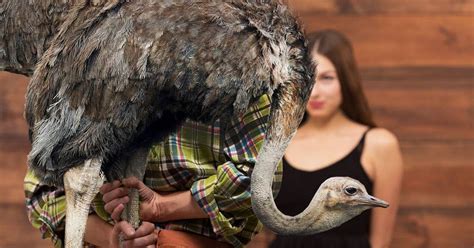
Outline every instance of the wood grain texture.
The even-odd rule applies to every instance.
[[[354,44],[357,60],[362,67],[389,67],[412,66],[443,66],[447,67],[474,66],[474,60],[474,20],[473,16],[438,15],[434,16],[404,15],[391,16],[383,15],[310,15],[300,17],[305,27],[308,32],[329,28],[339,30],[348,36]]]
[[[23,111],[27,84],[28,82],[28,78],[10,73],[0,72],[0,140],[4,137],[26,133],[27,125],[23,117]]]
[[[0,221],[0,247],[11,248],[27,247],[38,248],[52,247],[51,240],[43,240],[39,231],[33,228],[29,222],[26,213],[26,207],[24,203],[23,182],[27,166],[26,163],[26,157],[30,149],[30,146],[27,135],[27,126],[23,117],[24,96],[26,91],[28,79],[25,77],[7,73],[0,72],[0,159],[1,163],[0,170],[0,175],[2,175],[0,182],[1,195],[0,202],[0,211],[3,217]]]
[[[445,141],[415,141],[401,140],[401,148],[404,159],[404,165],[405,169],[418,168],[430,168],[434,170],[437,168],[442,167],[449,168],[455,170],[462,167],[466,168],[473,167],[474,155],[472,151],[474,151],[474,141],[455,141],[451,142]]]
[[[2,219],[0,222],[0,247],[5,248],[49,248],[53,247],[52,242],[48,239],[41,239],[41,235],[38,230],[35,230],[30,224],[25,213],[26,211],[23,203],[6,203],[2,201],[0,204],[0,211],[2,214]]]
[[[2,163],[2,172],[6,172],[8,176],[4,176],[0,182],[0,188],[8,188],[9,190],[2,193],[2,200],[10,204],[24,204],[23,179],[26,173],[27,168],[26,157],[28,153],[27,149],[22,151],[18,151],[10,152],[0,151],[0,156]]]
[[[455,208],[459,207],[464,208],[474,208],[474,197],[472,193],[474,190],[474,182],[472,178],[474,174],[474,167],[471,165],[464,167],[451,168],[447,165],[435,167],[410,167],[405,169],[402,187],[400,205],[406,207],[431,208],[433,207],[446,208],[450,207]]]
[[[0,211],[3,217],[0,221],[0,247],[11,248],[27,247],[40,248],[52,247],[52,243],[49,239],[45,240],[41,239],[41,233],[32,227],[28,220],[26,212],[26,207],[24,202],[23,179],[27,168],[26,161],[26,156],[29,150],[29,146],[28,142],[16,142],[15,146],[5,149],[8,145],[4,140],[0,140],[0,160],[2,164],[0,168],[0,173],[2,176],[2,180],[0,180],[0,187],[2,191],[0,202]],[[23,144],[20,148],[19,144]]]
[[[474,243],[474,236],[471,235],[474,233],[474,208],[472,207],[458,208],[401,208],[397,220],[395,231],[395,235],[393,239],[391,247],[398,248],[410,247],[417,248],[444,248],[448,247],[465,248],[471,248]]]
[[[290,7],[298,13],[307,15],[312,14],[316,14],[320,15],[325,14],[355,14],[359,15],[374,14],[385,14],[389,15],[394,14],[409,14],[432,15],[445,14],[468,15],[474,13],[474,1],[458,0],[419,0],[415,1],[407,0],[318,0],[287,0]]]
[[[400,139],[414,141],[418,140],[445,141],[474,141],[474,67],[451,68],[447,67],[399,67],[397,68],[378,68],[362,69],[362,75],[364,87],[377,122],[382,126],[394,131]]]

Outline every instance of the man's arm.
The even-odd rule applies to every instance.
[[[124,209],[124,205],[129,202],[128,193],[129,192],[128,188],[135,188],[139,190],[141,200],[140,205],[140,219],[145,221],[156,222],[165,222],[174,220],[191,219],[202,219],[208,217],[206,213],[200,208],[191,195],[190,191],[181,191],[169,193],[158,193],[152,190],[141,181],[134,177],[130,177],[121,181],[115,181],[111,183],[107,183],[102,186],[100,190],[103,196],[102,198],[105,203],[104,208],[111,216],[114,220],[119,220],[121,213]]]
[[[85,233],[84,240],[89,243],[95,245],[99,247],[109,247],[109,238],[112,234],[113,226],[103,220],[95,214],[90,214],[87,221]]]

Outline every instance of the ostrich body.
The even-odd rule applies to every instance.
[[[66,247],[79,247],[82,242],[89,205],[105,178],[109,180],[133,176],[142,178],[145,170],[147,150],[150,146],[172,132],[186,119],[208,123],[219,119],[224,123],[234,116],[240,115],[263,94],[271,95],[272,104],[268,130],[251,177],[252,206],[259,219],[272,230],[284,234],[307,234],[323,231],[341,224],[370,206],[385,205],[376,199],[355,210],[346,211],[342,208],[322,219],[323,201],[328,199],[328,189],[342,193],[351,179],[337,178],[332,180],[318,192],[308,208],[296,217],[284,216],[276,207],[270,190],[274,172],[302,117],[313,83],[314,68],[307,54],[304,38],[296,21],[284,6],[273,0],[167,0],[108,0],[85,0],[69,1],[51,0],[42,3],[21,1],[3,1],[0,6],[0,31],[6,31],[0,38],[0,69],[33,76],[28,88],[25,115],[30,128],[32,148],[28,158],[29,165],[44,183],[65,187],[67,199]],[[138,193],[131,192],[131,201],[124,217],[134,225],[138,225]],[[27,27],[29,18],[15,16],[22,12],[36,10],[40,24]]]

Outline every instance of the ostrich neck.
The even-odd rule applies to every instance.
[[[27,76],[31,76],[34,70],[35,65],[49,46],[50,42],[54,35],[58,30],[71,4],[71,1],[65,0],[24,1],[10,0],[2,0],[0,3],[0,70],[22,74]]]
[[[300,83],[293,83],[281,84],[279,89],[275,93],[272,98],[272,108],[267,132],[265,136],[265,140],[259,152],[256,163],[251,176],[251,197],[252,207],[254,212],[258,218],[265,226],[279,234],[285,235],[298,234],[296,235],[312,234],[324,231],[342,224],[341,220],[345,218],[334,214],[334,212],[327,211],[325,204],[326,195],[324,189],[319,189],[306,209],[301,213],[295,216],[288,216],[279,211],[275,203],[272,192],[272,184],[274,175],[278,165],[282,158],[288,145],[295,133],[304,113],[307,100],[312,87],[312,81],[302,79]]]
[[[258,217],[264,224],[275,232],[281,234],[307,234],[320,232],[328,229],[331,224],[327,222],[324,213],[324,195],[319,189],[308,206],[303,212],[295,216],[288,216],[282,213],[277,207],[273,198],[271,187],[273,178],[267,176],[271,170],[273,176],[276,168],[275,164],[278,164],[285,149],[290,139],[284,141],[279,141],[267,140],[263,146],[258,159],[258,164],[252,173],[252,206],[254,211]]]

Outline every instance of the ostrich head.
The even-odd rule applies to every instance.
[[[340,225],[365,211],[366,210],[375,207],[380,207],[387,208],[389,204],[368,194],[363,184],[358,181],[348,177],[332,177],[323,182],[310,205],[315,205],[320,210],[318,215],[310,217],[316,219],[312,225],[317,225],[319,230],[324,231]]]

